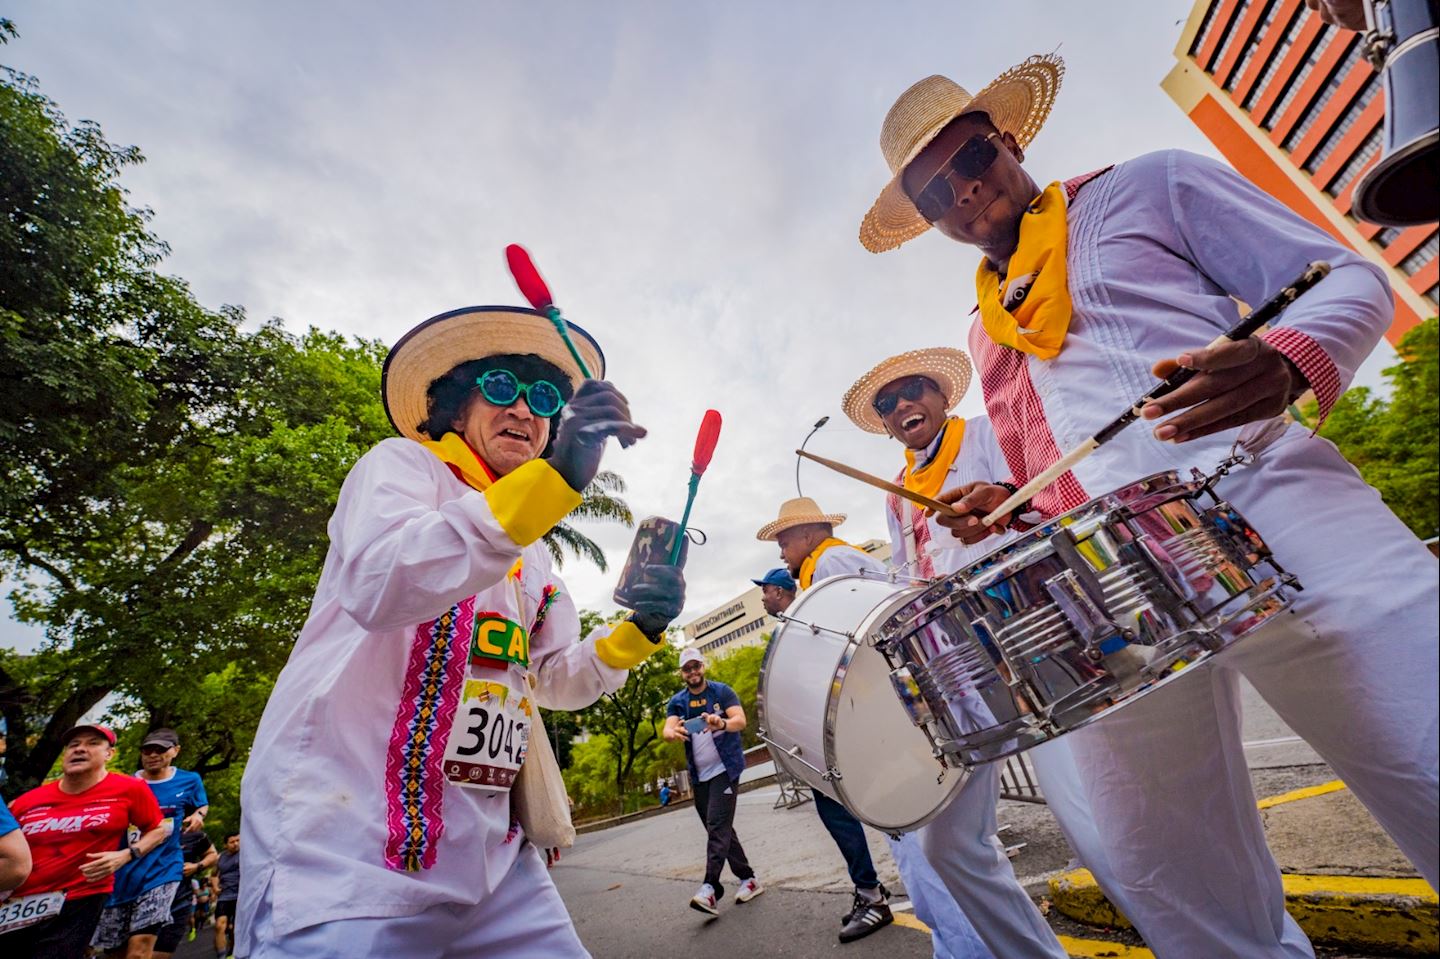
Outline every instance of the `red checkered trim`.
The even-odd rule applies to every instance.
[[[986,407],[1003,455],[1012,472],[1010,481],[1020,486],[1062,456],[1046,419],[1043,404],[1030,378],[1025,353],[996,344],[984,331],[982,323],[977,319],[972,325],[969,338],[971,352],[978,369]],[[1067,472],[1032,499],[1032,509],[1046,516],[1054,516],[1086,503],[1090,499],[1073,472]],[[1064,181],[1067,202],[1071,202],[1084,184],[1113,168],[1107,167]],[[1015,528],[1027,528],[1017,520]]]
[[[936,578],[936,574],[932,558],[927,548],[930,542],[930,533],[927,520],[920,507],[907,501],[902,502],[899,496],[890,492],[887,497],[887,505],[903,532],[906,521],[905,511],[909,510],[909,518],[913,529],[916,556],[908,558],[914,565],[913,571],[915,575],[928,579]],[[903,485],[906,472],[903,468],[894,481],[896,485]]]
[[[1292,327],[1277,327],[1263,334],[1261,338],[1294,363],[1315,393],[1319,409],[1318,426],[1323,423],[1342,392],[1340,376],[1334,363],[1322,347],[1310,336]]]

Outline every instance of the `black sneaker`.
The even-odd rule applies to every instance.
[[[893,913],[884,900],[872,902],[857,891],[855,895],[851,913],[846,918],[839,935],[839,942],[846,943],[854,941],[869,935],[894,921]],[[882,896],[887,893],[881,886]]]
[[[892,892],[881,883],[876,886],[881,898],[880,902],[888,902]],[[852,902],[852,908],[840,917],[840,922],[842,927],[848,923],[853,915],[856,907]],[[859,891],[859,887],[856,887],[855,895],[857,900],[861,897]]]

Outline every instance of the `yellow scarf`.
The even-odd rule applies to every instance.
[[[1046,361],[1059,354],[1071,319],[1072,305],[1067,286],[1067,237],[1066,196],[1062,184],[1057,181],[1047,186],[1021,219],[1017,248],[1010,260],[1003,290],[998,273],[987,259],[982,261],[975,278],[983,328],[995,343],[1032,354]]]
[[[478,453],[460,436],[453,432],[448,432],[438,441],[425,441],[421,443],[450,467],[457,477],[475,489],[483,492],[491,486],[495,479],[487,465],[483,463]]]
[[[944,482],[961,449],[965,428],[965,421],[958,417],[949,417],[942,429],[942,438],[935,456],[929,463],[919,469],[915,467],[916,451],[906,448],[905,453],[907,467],[902,484],[906,489],[933,498],[942,490]]]
[[[799,586],[803,590],[809,588],[813,580],[817,563],[822,554],[832,547],[845,547],[854,549],[858,548],[840,539],[832,537],[821,542],[801,564],[798,579]]]

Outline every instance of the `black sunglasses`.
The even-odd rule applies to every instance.
[[[999,134],[993,133],[977,135],[965,141],[937,172],[913,201],[920,215],[928,222],[932,223],[944,216],[956,203],[956,195],[950,180],[952,174],[971,180],[979,179],[990,168],[1000,151],[993,141],[999,139]]]
[[[873,409],[883,418],[893,413],[902,399],[912,402],[918,402],[924,394],[927,387],[934,387],[938,392],[938,387],[926,377],[917,375],[901,380],[899,386],[888,392],[877,395],[872,404]]]

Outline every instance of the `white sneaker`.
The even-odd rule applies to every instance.
[[[690,907],[713,916],[718,915],[718,910],[716,906],[717,898],[714,888],[708,883],[703,883],[690,901]]]
[[[738,903],[743,903],[748,901],[763,893],[764,889],[753,876],[742,881],[739,885],[735,898]]]

